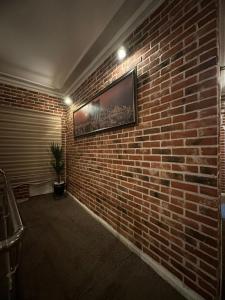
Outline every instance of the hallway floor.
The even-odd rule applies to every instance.
[[[72,199],[68,196],[60,200],[55,201],[52,195],[36,196],[30,200],[19,205],[19,209],[24,223],[26,227],[21,265],[18,274],[18,291],[20,300],[97,300],[165,300],[180,300],[185,299],[164,281],[148,266],[139,258],[129,250],[117,239],[83,209]]]

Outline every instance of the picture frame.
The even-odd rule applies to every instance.
[[[119,78],[97,94],[87,103],[82,106],[77,110],[73,112],[73,117],[74,137],[80,137],[108,130],[129,126],[136,124],[137,119],[136,112],[136,68],[131,70]]]

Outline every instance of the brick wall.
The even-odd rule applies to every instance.
[[[125,40],[124,44],[128,49],[128,58],[122,63],[118,63],[115,52],[92,74],[85,81],[73,94],[74,106],[68,110],[67,119],[67,178],[69,191],[83,203],[144,252],[170,271],[186,285],[207,299],[217,299],[219,288],[219,236],[220,232],[218,206],[219,202],[217,177],[218,171],[218,82],[218,38],[217,1],[211,0],[199,1],[181,0],[171,1],[167,0]],[[137,97],[138,125],[130,128],[113,130],[86,137],[74,139],[72,112],[121,75],[136,65],[137,68],[138,93]]]
[[[220,170],[221,174],[221,192],[224,193],[225,193],[225,94],[223,94],[221,98],[221,122],[220,139],[220,149],[221,160],[220,158],[221,166]]]
[[[62,99],[45,94],[13,86],[0,83],[0,106],[7,106],[18,107],[26,109],[29,109],[42,112],[50,113],[54,115],[62,117],[62,144],[65,148],[65,136],[66,132],[65,115],[65,108],[63,104]],[[27,184],[22,186],[16,187],[14,191],[16,199],[27,198],[29,197],[29,188]]]

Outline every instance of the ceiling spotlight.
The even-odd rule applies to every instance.
[[[69,96],[65,96],[67,97],[64,97],[64,103],[69,106],[70,105],[74,102],[72,100]]]
[[[119,60],[123,60],[126,56],[126,49],[124,47],[120,47],[117,52],[117,56]]]

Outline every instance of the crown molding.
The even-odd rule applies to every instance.
[[[166,0],[145,0],[143,3],[128,20],[112,38],[109,43],[107,43],[103,49],[99,52],[88,66],[83,69],[79,76],[75,75],[73,76],[73,72],[76,73],[76,69],[81,61],[85,60],[85,56],[90,49],[87,49],[83,56],[66,77],[65,79],[63,88],[59,89],[56,89],[50,86],[40,84],[36,82],[30,81],[20,77],[14,76],[0,72],[0,83],[7,84],[30,90],[37,92],[44,93],[53,96],[62,98],[62,97],[70,95],[80,86],[87,77],[91,74],[111,55],[119,48],[127,37],[148,17]],[[66,87],[66,81],[70,81],[70,83]]]
[[[102,50],[95,58],[90,65],[86,68],[84,70],[73,82],[64,92],[63,90],[63,95],[72,95],[75,90],[82,84],[84,80],[98,68],[107,58],[119,48],[127,37],[148,17],[166,0],[146,0],[140,7],[124,25],[105,47]]]
[[[0,72],[0,83],[6,84],[29,90],[46,94],[51,96],[58,97],[63,97],[63,94],[59,91],[50,87],[35,83],[36,82],[29,81],[19,77],[14,76]]]

